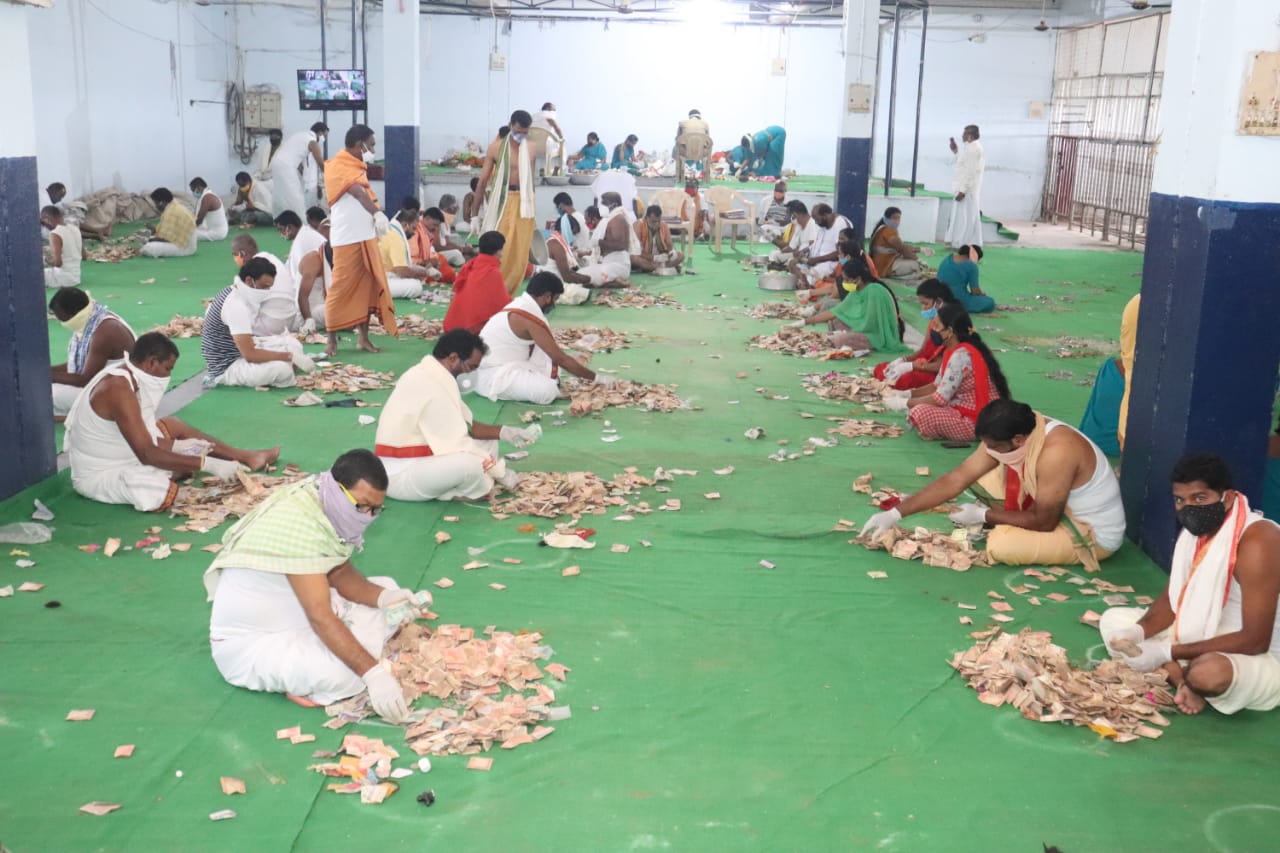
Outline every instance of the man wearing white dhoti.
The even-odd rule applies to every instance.
[[[208,371],[204,383],[209,388],[217,385],[287,387],[295,385],[295,369],[308,373],[316,369],[315,362],[303,353],[302,346],[293,335],[286,333],[263,335],[258,333],[263,305],[271,295],[270,291],[276,272],[276,266],[265,258],[251,257],[241,265],[237,283],[223,289],[213,300],[206,312],[201,347]],[[292,307],[297,310],[296,300]]]
[[[498,482],[510,490],[519,480],[515,471],[508,469],[499,451],[499,439],[522,449],[537,439],[538,431],[476,422],[459,389],[458,377],[476,369],[485,353],[485,345],[480,336],[463,327],[442,334],[431,354],[406,371],[397,382],[379,417],[375,451],[386,467],[389,478],[388,495],[396,500],[413,501],[460,499],[473,500],[486,497]]]
[[[955,156],[952,189],[955,194],[946,239],[948,246],[982,245],[982,229],[980,205],[980,195],[985,165],[985,156],[983,147],[979,141],[980,135],[978,125],[967,125],[962,133],[962,147],[958,147],[954,139],[950,139],[950,149]]]
[[[73,489],[84,497],[108,504],[128,504],[140,511],[167,510],[178,492],[173,478],[201,472],[218,479],[234,480],[241,464],[255,470],[276,462],[280,447],[267,450],[245,450],[229,446],[171,416],[157,419],[156,410],[168,386],[179,353],[171,340],[156,331],[137,338],[128,357],[109,364],[85,388],[67,415],[64,449],[69,458]]]
[[[560,348],[553,337],[547,320],[565,286],[554,273],[544,271],[536,274],[530,279],[525,291],[488,321],[480,333],[488,350],[474,374],[474,386],[477,393],[491,400],[510,400],[545,405],[554,401],[559,394],[558,376],[561,369],[585,380],[604,385],[614,384],[618,379],[610,375],[595,373]]]
[[[225,207],[220,197],[215,192],[210,192],[204,178],[196,177],[189,183],[189,187],[196,199],[196,230],[197,240],[215,242],[224,240],[228,236],[229,224]]]
[[[1175,700],[1182,713],[1197,714],[1207,703],[1226,715],[1245,710],[1265,711],[1280,706],[1280,622],[1277,618],[1277,602],[1280,595],[1280,526],[1251,510],[1244,494],[1233,489],[1227,464],[1214,454],[1190,454],[1176,464],[1171,475],[1175,512],[1183,530],[1176,541],[1168,586],[1148,609],[1116,607],[1103,612],[1099,627],[1111,657],[1143,672],[1162,667],[1177,690]]]
[[[174,195],[166,188],[162,187],[154,190],[150,195],[151,200],[160,212],[160,217],[153,231],[153,236],[138,250],[142,256],[156,258],[183,257],[194,255],[197,249],[196,219],[193,213],[182,202],[175,202]]]
[[[57,206],[49,205],[41,209],[40,224],[49,230],[49,266],[44,268],[44,283],[47,288],[72,287],[80,284],[83,257],[82,236],[78,226],[65,221],[62,211]]]
[[[593,286],[626,284],[631,270],[632,241],[635,236],[628,222],[627,213],[620,194],[616,192],[605,192],[601,198],[602,218],[593,228],[592,239],[592,252],[588,262],[578,269],[578,273],[589,278]]]
[[[410,705],[382,656],[385,644],[403,623],[416,619],[431,601],[430,593],[401,589],[391,577],[365,577],[350,561],[355,550],[362,549],[365,530],[382,511],[388,479],[380,462],[367,450],[351,450],[339,457],[327,473],[278,490],[224,534],[222,548],[203,576],[211,606],[210,643],[213,660],[228,684],[256,691],[282,693],[303,705],[326,705],[367,691],[372,709],[390,723],[407,721]]]
[[[310,171],[312,179],[311,184],[313,191],[317,185],[316,170],[323,171],[324,161],[321,147],[329,129],[323,122],[315,122],[308,131],[298,131],[286,137],[270,161],[270,170],[272,178],[272,214],[277,215],[286,210],[301,214],[308,206],[305,185],[304,170]]]
[[[73,333],[68,345],[67,362],[51,366],[52,391],[55,419],[65,418],[86,385],[114,359],[118,359],[132,348],[135,338],[133,331],[123,319],[90,298],[89,294],[75,287],[60,288],[50,300],[49,308],[61,325]]]
[[[438,269],[412,263],[409,238],[415,237],[420,226],[418,209],[402,208],[390,222],[386,233],[379,238],[378,245],[389,291],[393,299],[416,299],[423,295],[424,284],[435,282],[442,277]]]

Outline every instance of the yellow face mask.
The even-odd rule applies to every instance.
[[[66,321],[60,321],[60,325],[74,334],[80,334],[87,324],[92,314],[96,304],[91,298],[89,303],[79,312]]]

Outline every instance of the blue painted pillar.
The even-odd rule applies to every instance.
[[[7,449],[0,464],[0,500],[56,472],[50,375],[49,345],[42,268],[42,246],[37,213],[41,204],[37,179],[31,58],[29,54],[27,16],[40,12],[18,5],[0,4],[0,73],[5,81],[5,119],[0,124],[0,402],[0,445]]]
[[[844,8],[844,70],[843,105],[836,157],[836,211],[849,219],[855,229],[865,236],[867,198],[871,167],[873,120],[872,101],[876,87],[876,69],[879,46],[879,3],[871,0],[846,0]],[[864,101],[861,92],[869,93]]]
[[[1121,481],[1131,537],[1167,571],[1177,531],[1170,494],[1169,473],[1184,451],[1211,451],[1227,458],[1237,485],[1258,508],[1280,358],[1280,170],[1275,168],[1280,138],[1236,134],[1237,111],[1252,52],[1273,47],[1276,9],[1274,0],[1237,0],[1229,5],[1202,0],[1179,0],[1172,17],[1167,56],[1179,58],[1166,66],[1163,91],[1161,144],[1156,156],[1143,275],[1135,363]]]
[[[419,181],[419,133],[421,102],[421,66],[419,16],[419,0],[398,0],[394,3],[382,3],[383,90],[384,116],[385,188],[386,196],[382,202],[389,215],[393,215],[405,197],[418,195]]]

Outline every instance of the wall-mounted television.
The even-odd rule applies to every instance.
[[[342,70],[328,69],[299,69],[297,75],[300,110],[367,110],[367,92],[365,72],[359,69]]]

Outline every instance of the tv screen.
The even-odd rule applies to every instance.
[[[300,110],[367,110],[367,94],[365,72],[361,70],[310,69],[297,71]]]

